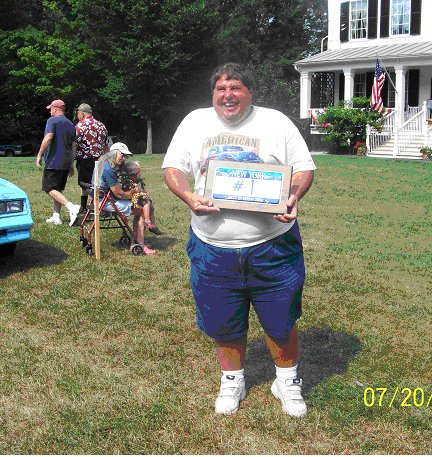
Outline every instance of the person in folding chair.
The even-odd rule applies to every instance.
[[[112,145],[109,152],[102,156],[98,161],[103,162],[100,178],[100,187],[111,190],[115,200],[115,204],[120,212],[126,216],[132,215],[131,200],[133,195],[138,191],[135,187],[128,190],[123,190],[122,185],[119,178],[119,174],[125,162],[127,156],[133,155],[125,144],[119,142]],[[144,238],[146,215],[143,208],[142,213],[138,217],[134,217],[133,226],[133,231],[137,242],[143,249],[143,255],[153,255],[157,252],[144,244]],[[104,208],[105,211],[115,211],[110,202],[107,202]]]

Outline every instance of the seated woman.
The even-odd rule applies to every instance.
[[[137,192],[131,197],[132,209],[132,213],[137,217],[141,212],[143,210],[145,218],[145,227],[149,229],[149,231],[157,235],[162,235],[162,233],[155,224],[154,213],[154,207],[153,202],[149,195],[148,191],[146,190],[144,181],[141,175],[141,168],[138,162],[134,161],[126,161],[119,176],[119,178],[122,183],[122,190],[128,190],[136,186]]]
[[[132,155],[127,146],[123,143],[114,143],[111,147],[109,152],[103,155],[98,161],[103,162],[100,180],[100,186],[104,188],[110,188],[115,199],[115,203],[120,212],[126,216],[132,215],[131,202],[133,196],[138,190],[136,186],[128,190],[123,190],[122,185],[119,179],[119,175],[125,162],[127,156]],[[140,213],[134,218],[133,227],[133,232],[137,242],[143,249],[143,255],[152,255],[157,252],[144,244],[145,220],[149,218],[149,212],[142,207]],[[115,211],[108,202],[104,209],[108,211]]]

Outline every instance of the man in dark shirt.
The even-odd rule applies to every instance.
[[[65,103],[61,100],[55,100],[46,108],[50,110],[51,117],[47,121],[43,140],[37,155],[36,164],[39,168],[42,166],[42,155],[45,163],[42,185],[42,190],[48,194],[53,200],[54,211],[53,215],[45,222],[57,225],[63,224],[60,218],[60,210],[62,205],[66,207],[70,215],[70,225],[72,226],[76,219],[80,206],[70,202],[63,194],[67,181],[68,175],[73,176],[74,172],[73,165],[73,150],[75,142],[75,128],[73,124],[65,115]]]

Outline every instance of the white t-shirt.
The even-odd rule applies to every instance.
[[[253,106],[252,113],[239,125],[227,125],[220,120],[213,108],[198,109],[187,115],[179,126],[173,137],[165,157],[162,168],[172,167],[193,175],[195,182],[194,192],[199,195],[204,195],[208,156],[221,151],[230,151],[230,156],[241,154],[250,153],[255,160],[260,159],[265,163],[271,164],[293,166],[293,173],[316,169],[306,144],[298,130],[287,116],[276,110]],[[203,216],[197,216],[192,212],[191,227],[199,239],[214,246],[236,248],[251,246],[271,239],[280,235],[290,229],[293,223],[284,224],[274,219],[272,214],[238,210],[220,209],[222,211]]]

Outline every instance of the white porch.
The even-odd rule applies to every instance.
[[[387,74],[383,97],[384,105],[391,111],[386,118],[382,133],[368,131],[368,155],[393,158],[421,158],[420,147],[430,144],[432,135],[428,125],[430,110],[425,101],[432,99],[432,42],[399,44],[382,46],[373,46],[325,51],[296,63],[296,68],[300,73],[300,117],[304,119],[309,118],[311,125],[311,133],[322,134],[322,129],[316,128],[316,113],[335,104],[340,100],[350,100],[356,96],[369,96],[371,90],[376,59],[379,56],[391,78]]]

